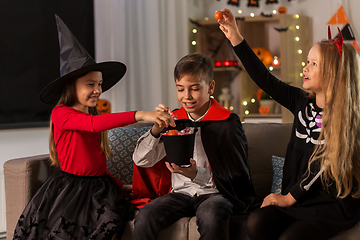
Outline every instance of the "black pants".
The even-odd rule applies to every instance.
[[[198,230],[201,236],[200,239],[211,239],[215,240],[224,239],[227,230],[228,224],[226,224],[232,213],[233,205],[231,202],[220,194],[210,194],[191,197],[180,193],[169,193],[149,203],[139,211],[135,218],[134,227],[133,240],[138,240],[142,239],[147,240],[156,240],[159,232],[183,217],[189,217],[196,216],[197,220]]]
[[[250,214],[247,225],[248,229],[248,233],[251,240],[306,240],[312,240],[310,239],[319,240],[332,238],[331,237],[335,234],[322,232],[306,222],[300,221],[288,215],[284,212],[280,210],[273,206],[262,208],[256,210]]]

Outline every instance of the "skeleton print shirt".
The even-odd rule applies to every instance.
[[[320,170],[317,165],[309,178],[307,172],[308,162],[316,144],[324,144],[318,139],[321,129],[322,109],[317,106],[314,98],[310,98],[307,92],[299,88],[290,85],[281,81],[271,74],[245,41],[234,47],[235,52],[243,64],[246,70],[255,83],[275,100],[294,114],[294,118],[293,127],[290,141],[288,145],[283,172],[282,190],[282,194],[286,194],[290,191],[294,198],[298,200],[307,193],[309,189],[321,188],[321,182],[317,181],[320,174],[318,174]]]

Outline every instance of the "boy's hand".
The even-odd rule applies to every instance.
[[[165,163],[167,167],[171,173],[178,173],[184,175],[184,176],[189,178],[192,180],[196,177],[197,173],[197,169],[196,162],[195,160],[191,158],[190,161],[191,166],[187,167],[181,167],[173,163],[165,162]]]
[[[224,18],[223,19],[219,19],[218,22],[220,25],[219,27],[220,29],[225,35],[229,40],[231,42],[232,46],[235,46],[241,43],[243,40],[244,39],[240,33],[236,24],[236,22],[235,18],[229,9],[224,8],[224,9],[221,10],[223,14]]]
[[[168,113],[171,117],[173,121],[173,126],[171,123],[170,125],[174,127],[175,125],[174,118],[171,116],[174,116],[170,108],[169,108],[162,104],[158,104],[160,105],[155,108],[156,113],[157,112],[161,112]],[[155,123],[151,130],[152,134],[157,137],[159,136],[161,132],[166,126],[160,126],[159,124]]]
[[[266,197],[265,197],[261,206],[261,208],[264,207],[268,206],[273,205],[281,207],[289,207],[296,203],[296,201],[290,193],[286,194],[288,195],[283,195],[275,194],[271,193],[273,194],[270,194]]]

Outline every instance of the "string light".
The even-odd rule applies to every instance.
[[[208,21],[210,19],[207,17],[205,17],[205,20]]]
[[[304,67],[306,64],[307,63],[303,62],[300,64]]]
[[[299,77],[303,77],[303,73],[298,74],[301,76]]]
[[[297,52],[300,54],[302,54],[302,50],[300,49],[299,48]]]
[[[193,40],[191,44],[194,46],[198,43],[194,40],[194,42]]]
[[[255,101],[255,98],[252,98],[251,101],[251,103],[255,103],[256,99]]]
[[[240,14],[242,14],[242,10],[239,9],[238,12]]]
[[[273,69],[273,66],[270,66],[269,69],[271,71],[273,71],[274,67]]]
[[[297,25],[294,27],[298,30],[301,28],[299,27],[301,26]]]
[[[294,17],[298,19],[299,18],[300,18],[299,14],[295,14]]]
[[[277,11],[275,10],[271,11],[274,13],[272,14],[277,14]]]
[[[192,31],[194,34],[197,33],[197,29],[195,27]]]
[[[247,106],[248,102],[247,104],[247,101],[243,101],[242,105],[243,104],[245,106]]]
[[[300,41],[300,38],[299,37],[295,37],[295,41]]]
[[[250,13],[250,16],[253,17],[256,15],[254,13]]]
[[[250,113],[249,110],[245,110],[244,114],[245,112],[245,115],[248,115]]]

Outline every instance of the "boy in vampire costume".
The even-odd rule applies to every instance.
[[[139,139],[133,155],[134,165],[133,191],[135,198],[132,202],[140,208],[134,223],[135,227],[133,239],[157,239],[159,232],[181,218],[196,216],[198,229],[202,239],[225,239],[227,228],[227,222],[232,214],[241,214],[245,216],[252,209],[255,199],[255,194],[251,179],[247,154],[247,141],[240,121],[237,115],[224,108],[212,97],[215,86],[213,78],[213,63],[210,57],[200,54],[189,54],[181,59],[175,67],[174,74],[177,98],[182,107],[172,112],[169,108],[161,104],[155,110],[164,111],[172,115],[176,121],[176,129],[180,131],[187,127],[196,128],[193,156],[190,160],[189,166],[183,167],[168,162],[162,137],[168,129],[161,128],[156,124]],[[246,216],[242,224],[246,224]]]

